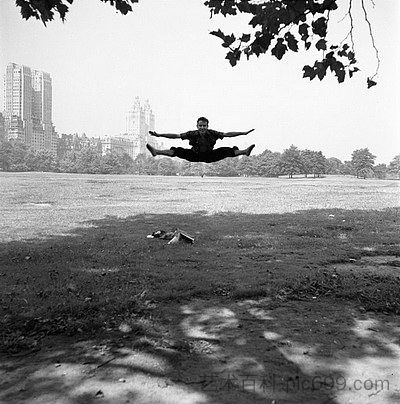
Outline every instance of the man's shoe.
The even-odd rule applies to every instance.
[[[149,150],[153,157],[155,157],[157,154],[155,148],[153,148],[150,144],[146,144],[146,148]]]
[[[250,155],[252,151],[255,146],[255,144],[254,144],[250,146],[246,149],[246,156],[249,156]]]

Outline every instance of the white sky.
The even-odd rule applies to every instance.
[[[302,78],[302,67],[315,61],[314,55],[304,51],[286,56],[280,61],[268,55],[242,61],[233,69],[225,58],[225,51],[219,39],[208,34],[221,26],[226,33],[236,32],[244,23],[235,18],[210,18],[209,11],[203,4],[203,0],[141,0],[134,7],[134,12],[124,16],[118,13],[109,5],[96,0],[75,1],[64,24],[58,20],[48,23],[47,29],[39,20],[23,20],[13,0],[0,0],[0,69],[3,76],[7,63],[12,62],[50,73],[53,85],[53,122],[58,133],[85,133],[89,136],[117,135],[125,131],[125,115],[138,95],[142,101],[148,99],[155,114],[157,131],[178,133],[194,129],[197,117],[204,115],[209,118],[211,128],[223,131],[257,129],[247,137],[223,140],[219,144],[245,146],[256,142],[255,155],[267,149],[281,152],[292,144],[302,149],[320,150],[328,157],[337,157],[343,161],[351,159],[352,150],[366,147],[377,156],[376,163],[389,163],[400,150],[400,30],[399,0],[375,0],[375,9],[370,0],[364,0],[368,8],[381,61],[377,86],[367,90],[366,78],[375,72],[376,62],[364,18],[359,8],[360,0],[353,0],[355,11],[355,45],[361,73],[339,85],[333,76],[320,81]],[[346,37],[349,21],[345,20],[336,26],[340,38]],[[337,21],[344,16],[349,2],[340,0],[345,8],[337,13]],[[166,140],[168,147],[176,143]],[[4,92],[2,80],[0,90]]]

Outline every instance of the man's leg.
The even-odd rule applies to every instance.
[[[248,156],[250,155],[252,151],[255,146],[255,143],[247,148],[242,150],[235,150],[235,156],[244,155]]]
[[[151,146],[152,145],[147,144],[146,146],[152,155],[154,157],[158,155],[163,155],[171,157],[177,157],[192,162],[198,162],[199,160],[198,154],[194,152],[190,149],[188,149],[177,147],[172,147],[168,150],[158,150]]]
[[[244,155],[249,156],[255,145],[252,145],[246,149],[242,150],[239,150],[238,147],[223,147],[215,149],[208,153],[207,154],[201,161],[203,161],[209,163],[219,161],[226,158],[231,157],[235,157],[240,155]]]
[[[158,155],[163,155],[171,157],[174,157],[174,151],[170,149],[171,150],[160,150],[156,149],[149,144],[147,144],[146,147],[149,150],[153,157],[157,156]]]

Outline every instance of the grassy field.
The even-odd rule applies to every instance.
[[[281,214],[305,210],[319,209],[374,210],[400,206],[399,181],[360,180],[350,177],[332,177],[317,179],[296,178],[292,179],[246,178],[226,178],[119,176],[36,173],[0,173],[0,203],[3,215],[0,225],[0,241],[19,240],[67,233],[75,228],[90,225],[90,221],[112,216],[122,218],[140,214],[192,214],[200,212],[210,215],[223,212],[247,214]]]
[[[340,296],[361,297],[356,293],[361,286],[371,290],[363,295],[368,307],[396,310],[400,307],[393,276],[384,276],[379,282],[387,283],[393,301],[384,300],[367,274],[361,274],[357,284],[346,279],[355,275],[350,271],[331,282],[329,264],[356,261],[365,256],[399,256],[399,190],[397,182],[361,180],[350,178],[299,179],[229,178],[193,178],[79,175],[30,173],[16,174],[3,173],[0,178],[3,219],[0,234],[1,246],[2,286],[0,293],[3,310],[13,315],[41,316],[78,308],[97,307],[109,302],[109,307],[125,305],[131,296],[144,292],[154,300],[171,299],[219,293],[234,296],[261,295],[271,290],[289,293],[303,289],[316,282],[316,288],[333,288]],[[177,227],[186,231],[196,239],[194,245],[167,246],[164,241],[147,239],[147,235],[159,229],[170,230]]]
[[[106,403],[152,402],[153,398],[127,401],[116,382],[121,376],[133,378],[131,388],[144,394],[143,383],[133,380],[143,369],[117,365],[106,369],[104,360],[137,356],[139,352],[151,353],[154,358],[141,364],[145,368],[155,360],[158,367],[151,377],[162,377],[163,383],[180,380],[176,385],[187,391],[181,374],[188,372],[187,378],[199,377],[199,372],[215,372],[225,363],[229,372],[235,362],[239,372],[248,368],[236,364],[246,355],[261,363],[267,361],[277,374],[293,374],[294,364],[302,365],[302,377],[316,374],[305,370],[303,357],[320,366],[329,362],[332,355],[338,358],[327,371],[337,372],[339,364],[349,376],[349,359],[369,368],[372,359],[398,367],[397,345],[392,352],[382,345],[382,335],[397,344],[399,327],[393,321],[400,312],[400,273],[399,182],[332,177],[320,179],[208,178],[109,176],[35,173],[0,173],[2,220],[0,226],[0,352],[10,355],[37,355],[35,361],[14,359],[0,364],[0,401],[20,403],[42,402],[63,403],[98,402],[90,384],[96,379],[111,398]],[[177,227],[194,236],[196,243],[168,245],[165,240],[147,238],[148,234],[160,229],[169,230]],[[269,390],[270,397],[303,402],[320,402],[327,399],[325,392],[304,392],[300,400],[297,391],[278,395]],[[229,396],[216,391],[201,402],[253,402],[254,396],[244,395]],[[220,336],[219,347],[210,345],[210,339],[194,335],[188,324]],[[297,347],[314,346],[296,359],[287,351],[288,337]],[[154,387],[162,403],[175,402],[166,389],[158,387]],[[372,339],[357,331],[364,324],[370,324],[378,338]],[[55,357],[70,373],[54,374]],[[88,359],[97,375],[82,376]],[[98,346],[116,348],[100,355]],[[168,363],[171,371],[160,372],[163,363]],[[89,383],[89,393],[80,391],[84,383]],[[337,340],[348,341],[350,345],[338,345]],[[237,328],[234,318],[246,325]],[[204,393],[200,384],[193,391]],[[215,349],[223,356],[210,355]],[[185,398],[184,403],[200,402]],[[230,341],[235,332],[237,344]],[[391,323],[382,317],[393,316]],[[271,321],[265,330],[263,321]],[[45,368],[48,376],[40,376]]]

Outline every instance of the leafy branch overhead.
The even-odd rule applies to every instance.
[[[353,33],[352,0],[349,0],[349,9],[347,15],[351,22],[350,31],[346,38],[340,44],[330,43],[327,38],[328,30],[332,30],[330,23],[330,14],[338,9],[338,0],[276,0],[264,1],[238,0],[207,0],[205,4],[211,11],[211,17],[218,14],[234,16],[240,13],[250,14],[249,24],[251,33],[243,34],[237,38],[234,34],[226,35],[221,30],[210,32],[223,41],[223,46],[229,49],[226,57],[232,66],[236,65],[243,56],[249,59],[253,54],[257,57],[270,51],[279,61],[290,51],[297,52],[302,45],[306,51],[313,47],[321,53],[321,57],[312,65],[303,66],[303,77],[313,80],[317,76],[321,81],[329,71],[335,75],[339,83],[343,82],[346,76],[350,78],[359,70],[354,49]],[[379,56],[375,45],[371,27],[363,0],[360,0],[366,21],[369,27],[372,44],[376,52],[378,66],[375,74],[367,79],[368,89],[377,83],[373,80],[378,73],[379,63]],[[344,42],[350,36],[350,44]]]
[[[305,50],[316,49],[322,56],[311,65],[303,66],[303,77],[312,80],[317,77],[321,80],[330,72],[335,75],[340,84],[347,77],[351,78],[358,70],[356,56],[354,48],[352,7],[355,0],[348,0],[349,7],[346,15],[350,22],[350,30],[341,43],[331,43],[327,38],[328,30],[333,31],[330,21],[330,13],[338,10],[338,0],[207,0],[204,4],[211,10],[211,17],[220,13],[225,17],[241,14],[248,14],[250,18],[249,23],[251,33],[243,33],[238,36],[232,34],[228,35],[219,30],[210,33],[222,40],[222,46],[228,49],[226,57],[231,65],[236,66],[243,54],[248,60],[253,54],[257,57],[270,51],[279,61],[289,52],[298,52],[302,45]],[[16,0],[16,5],[20,7],[23,18],[28,19],[32,17],[39,19],[45,24],[53,19],[56,12],[63,21],[70,6],[74,0]],[[372,29],[365,6],[364,0],[358,0],[362,8],[376,56],[377,66],[375,73],[367,79],[368,89],[376,84],[375,78],[378,73],[380,62],[378,51],[375,45]],[[124,15],[132,11],[132,5],[139,0],[100,0],[109,4]]]
[[[72,5],[74,0],[16,0],[16,6],[21,8],[21,14],[24,19],[28,19],[32,17],[39,19],[46,25],[46,23],[54,19],[54,14],[57,13],[64,23],[66,15],[69,10],[70,5]],[[136,3],[140,0],[101,0],[102,2],[107,3],[116,8],[116,10],[125,15],[129,12],[133,11],[132,4]]]

